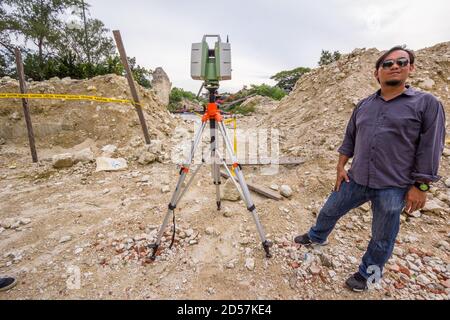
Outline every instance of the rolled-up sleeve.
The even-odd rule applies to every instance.
[[[356,134],[356,113],[358,109],[360,104],[358,104],[358,105],[354,110],[350,119],[347,126],[343,142],[339,149],[338,150],[339,153],[349,157],[353,157],[354,153]]]
[[[418,145],[416,153],[414,169],[412,173],[412,177],[415,181],[432,182],[436,182],[441,178],[438,174],[440,160],[445,144],[445,114],[443,106],[438,100],[433,97],[429,97],[428,105],[423,114],[422,127]]]

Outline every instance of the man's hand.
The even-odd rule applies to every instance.
[[[410,213],[423,208],[425,204],[427,199],[426,197],[426,193],[421,191],[414,186],[412,186],[405,197],[406,203],[405,212]]]
[[[347,172],[343,166],[338,166],[337,171],[337,178],[335,186],[334,191],[338,192],[340,188],[340,186],[343,180],[347,181],[345,182],[350,182]]]

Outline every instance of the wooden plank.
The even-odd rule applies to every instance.
[[[28,103],[27,99],[23,98],[22,100],[23,108],[27,129],[29,141],[30,148],[33,162],[36,163],[38,162],[38,158],[36,149],[35,144],[35,139],[32,124],[31,117],[29,112]],[[26,86],[23,63],[20,50],[17,48],[15,48],[15,54],[16,62],[18,77],[19,77],[20,91],[22,94],[26,93]]]
[[[121,35],[119,30],[112,31],[113,32],[116,43],[120,56],[123,65],[126,72],[126,75],[132,96],[135,103],[135,108],[139,118],[145,138],[146,144],[150,144],[150,139],[145,119],[140,102],[140,101],[133,77],[124,46],[122,40]]]
[[[245,160],[241,162],[240,160],[239,164],[243,165],[251,166],[256,165],[254,166],[261,165],[300,165],[306,162],[302,159],[301,158],[297,158],[281,157],[278,162],[279,163],[271,163],[272,159],[250,159],[250,161]],[[230,165],[232,164],[231,160],[227,160],[227,164]]]
[[[282,200],[282,196],[278,193],[266,187],[260,186],[256,184],[247,181],[247,185],[249,189],[250,190],[266,197],[272,199],[279,201],[277,200]],[[226,172],[222,171],[220,172],[221,176],[225,178],[229,178],[228,174]],[[237,181],[238,181],[237,178],[232,177]]]

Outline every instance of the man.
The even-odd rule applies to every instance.
[[[304,245],[326,245],[328,237],[339,219],[352,209],[370,201],[373,216],[371,240],[359,266],[359,271],[346,280],[346,284],[351,290],[359,292],[367,289],[367,281],[373,273],[371,280],[382,274],[383,267],[392,254],[400,223],[400,215],[404,208],[408,213],[423,208],[430,183],[439,181],[438,168],[445,141],[445,116],[442,104],[431,94],[417,91],[406,85],[406,81],[410,73],[414,71],[414,53],[404,47],[396,46],[385,53],[377,60],[374,74],[381,87],[379,91],[361,101],[354,110],[348,124],[342,146],[337,150],[340,154],[337,169],[337,177],[334,191],[329,197],[320,212],[315,225],[305,234],[295,237],[294,242]],[[353,157],[353,161],[348,174],[345,168],[346,162]]]
[[[9,277],[0,277],[0,292],[9,290],[15,286],[17,282],[15,278]]]

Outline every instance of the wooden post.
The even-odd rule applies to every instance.
[[[129,65],[125,49],[122,40],[121,35],[119,30],[112,31],[113,32],[117,47],[118,48],[122,63],[124,67],[126,72],[126,76],[129,84],[132,96],[135,103],[135,107],[138,114],[139,118],[143,131],[146,143],[146,144],[150,144],[150,139],[147,126],[145,120],[144,116],[137,91],[134,81],[130,66]]]
[[[28,106],[28,101],[26,98],[22,98],[23,109],[26,123],[29,141],[31,151],[32,159],[34,163],[38,162],[38,159],[35,145],[35,141],[32,124]],[[20,87],[20,91],[22,94],[26,93],[26,85],[23,64],[20,50],[17,48],[15,48],[15,54],[17,70],[19,79]]]

